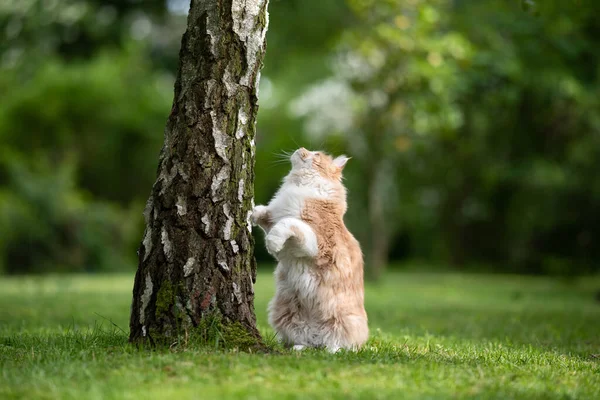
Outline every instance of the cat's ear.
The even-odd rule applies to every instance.
[[[342,170],[350,158],[344,155],[340,155],[333,160],[333,165],[339,169],[340,170]]]

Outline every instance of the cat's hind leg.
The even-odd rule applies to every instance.
[[[329,325],[327,333],[323,337],[323,344],[330,353],[335,353],[341,349],[356,351],[360,349],[368,339],[368,327],[366,318],[356,315],[348,315],[332,321]]]
[[[309,345],[306,335],[306,324],[299,316],[301,313],[298,298],[287,287],[278,288],[278,292],[270,303],[268,308],[269,316],[268,314],[269,323],[275,331],[278,338],[286,348],[292,348],[295,350],[300,350]]]

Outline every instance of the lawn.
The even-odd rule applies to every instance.
[[[594,279],[566,282],[543,278],[481,275],[395,273],[387,275],[381,285],[368,285],[366,298],[372,336],[366,348],[357,353],[345,352],[332,355],[322,351],[263,355],[212,351],[206,348],[192,347],[157,351],[137,350],[127,344],[127,327],[133,275],[0,278],[0,398],[47,399],[118,399],[327,398],[394,398],[497,398],[600,399],[600,303],[596,298],[600,280]],[[255,289],[259,325],[265,336],[273,336],[266,322],[266,305],[274,290],[270,273],[260,273]]]

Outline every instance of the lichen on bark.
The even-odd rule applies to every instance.
[[[253,205],[254,151],[255,124],[258,107],[258,81],[266,46],[265,37],[267,26],[267,0],[191,0],[187,29],[182,39],[179,71],[176,82],[173,105],[164,133],[164,144],[160,154],[157,177],[144,213],[146,228],[138,254],[138,269],[135,280],[130,325],[130,341],[172,344],[205,325],[204,320],[218,315],[222,332],[243,330],[250,337],[259,340],[253,306],[256,272],[249,216]]]

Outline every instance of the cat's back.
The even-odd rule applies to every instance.
[[[309,199],[305,203],[302,215],[303,221],[310,225],[317,237],[318,247],[318,255],[314,262],[313,269],[318,279],[318,289],[315,293],[323,309],[323,315],[334,316],[345,315],[351,319],[356,318],[352,323],[357,325],[353,329],[366,339],[368,332],[366,314],[364,307],[363,258],[359,243],[346,227],[343,221],[343,205],[333,201],[327,201],[316,199]]]
[[[335,201],[316,198],[309,198],[304,201],[301,215],[301,219],[311,227],[315,233],[317,237],[319,252],[316,262],[319,267],[338,267],[346,269],[359,270],[362,278],[363,261],[362,254],[359,243],[349,231],[343,222],[344,205]]]

